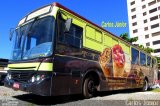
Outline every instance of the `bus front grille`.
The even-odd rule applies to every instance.
[[[20,70],[22,71],[10,71],[11,77],[11,79],[17,82],[28,82],[34,74],[34,71],[26,71],[22,70],[24,71]]]

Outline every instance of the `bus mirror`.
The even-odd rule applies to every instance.
[[[64,32],[66,33],[69,32],[72,22],[72,18],[67,18],[67,20],[65,22],[65,28]]]
[[[10,30],[9,39],[11,42],[13,35],[13,34],[15,30],[16,29],[12,28]]]

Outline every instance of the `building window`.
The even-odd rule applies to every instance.
[[[145,34],[145,39],[149,38],[149,34],[147,34],[146,36]]]
[[[136,26],[137,24],[137,22],[135,22],[131,24],[133,25],[131,26]]]
[[[151,29],[153,29],[159,27],[159,23],[157,24],[151,25]]]
[[[157,0],[157,2],[160,2],[160,0]]]
[[[144,31],[148,30],[148,27],[146,27],[145,26]]]
[[[134,5],[135,3],[135,1],[134,1],[130,3],[130,5]]]
[[[144,12],[143,15],[144,16],[148,13]]]
[[[142,2],[146,0],[141,0]]]
[[[151,17],[150,20],[151,21],[158,19],[158,14],[157,16]]]
[[[160,6],[159,5],[158,10],[160,10]]]
[[[143,23],[147,23],[147,19],[143,21],[145,22]]]
[[[160,40],[156,40],[158,41],[153,41],[153,45],[155,45],[160,44]]]
[[[131,12],[137,11],[136,10],[134,7],[132,10],[131,8]]]
[[[160,35],[160,31],[154,33],[152,33],[152,37],[159,36]]]
[[[146,8],[146,5],[144,5],[143,4],[142,9]]]
[[[147,44],[146,42],[146,46],[150,46],[150,45],[149,41]]]
[[[153,13],[153,12],[157,11],[157,8],[155,8],[150,10],[149,9],[149,13]]]
[[[132,31],[134,32],[132,33],[137,33],[139,31],[136,29]]]
[[[154,53],[156,53],[160,52],[160,49],[156,49],[155,48]]]
[[[134,15],[133,14],[132,19],[136,18],[136,15]]]
[[[154,5],[156,2],[156,0],[153,1],[148,3],[148,6]]]

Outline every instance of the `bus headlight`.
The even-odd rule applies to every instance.
[[[40,79],[40,75],[37,75],[36,77],[36,81],[39,81]]]
[[[7,74],[7,79],[9,79],[9,81],[12,77],[10,73]]]
[[[34,77],[33,75],[29,81],[30,82],[35,83],[33,82],[37,82],[44,79],[44,75],[34,75]]]
[[[31,79],[32,84],[34,81],[35,83],[35,77],[34,75]]]

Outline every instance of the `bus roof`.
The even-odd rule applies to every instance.
[[[79,18],[89,23],[92,25],[100,29],[103,31],[106,32],[112,35],[111,36],[114,36],[116,38],[120,40],[121,40],[127,44],[131,45],[131,46],[133,46],[134,48],[138,49],[138,50],[143,51],[145,54],[151,55],[143,50],[142,50],[136,46],[132,44],[130,42],[128,42],[123,39],[117,36],[114,34],[97,25],[94,23],[90,21],[87,19],[76,13],[71,10],[56,2],[54,2],[55,3],[49,4],[53,6],[55,6],[63,9],[76,16]],[[27,15],[26,18],[28,15],[42,8],[43,8],[42,6],[41,8],[37,9],[35,11],[33,11]],[[46,7],[46,6],[43,6]],[[48,6],[48,5],[47,5]],[[151,56],[152,56],[152,55]]]
[[[55,2],[51,5],[56,6],[65,10],[69,12],[70,13],[71,13],[76,16],[89,23],[102,30],[108,33],[117,38],[130,45],[139,50],[144,52],[145,53],[152,56],[152,55],[148,53],[143,50],[142,50],[136,46],[134,45],[129,42],[128,42],[121,38],[108,31],[101,27],[92,22],[85,18],[74,12],[60,4],[56,2]]]

